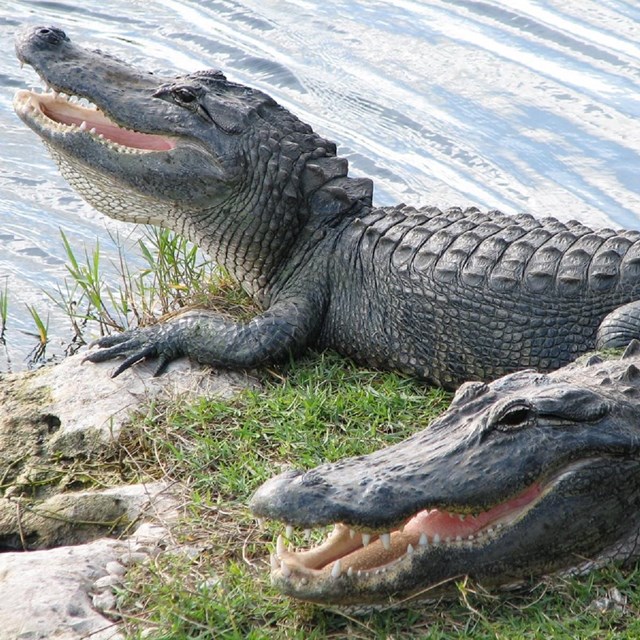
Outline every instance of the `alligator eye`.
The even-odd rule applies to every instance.
[[[536,412],[529,403],[523,403],[519,402],[506,407],[494,418],[493,423],[496,429],[503,431],[510,431],[525,427],[531,424],[535,420]]]
[[[197,96],[195,92],[191,89],[187,87],[180,87],[173,89],[172,93],[176,101],[177,102],[188,105],[192,103],[197,100]]]

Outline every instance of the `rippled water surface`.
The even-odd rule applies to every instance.
[[[0,2],[0,37],[8,44],[24,24],[55,24],[64,28],[73,40],[111,51],[149,69],[167,73],[214,67],[223,69],[230,79],[261,88],[339,145],[339,153],[349,158],[352,173],[374,177],[376,203],[468,205],[577,219],[596,225],[640,227],[640,3],[610,0],[489,1],[261,0],[152,0],[18,1]],[[109,233],[130,234],[130,227],[109,221],[81,201],[64,183],[39,141],[15,116],[10,103],[15,89],[39,83],[31,69],[20,69],[7,44],[0,59],[0,216],[0,292],[7,281],[10,302],[9,351],[12,369],[19,369],[34,340],[20,332],[33,329],[25,304],[35,304],[43,317],[50,313],[50,332],[59,342],[69,337],[67,325],[42,290],[51,290],[66,277],[60,228],[77,248],[100,239],[105,262],[115,256]],[[0,370],[7,368],[5,353],[0,356]]]

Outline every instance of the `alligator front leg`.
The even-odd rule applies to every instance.
[[[607,315],[601,323],[597,333],[596,347],[598,350],[609,349],[618,349],[625,348],[633,338],[640,339],[640,301],[635,301],[619,307]]]
[[[249,368],[270,362],[281,360],[303,349],[313,337],[322,320],[321,308],[307,300],[287,300],[274,305],[265,312],[246,323],[237,323],[211,311],[201,310],[186,312],[170,321],[105,337],[95,342],[101,350],[90,352],[84,359],[96,363],[123,356],[124,360],[112,373],[113,378],[142,359],[157,358],[157,365],[153,375],[160,375],[169,362],[181,356],[186,355],[201,363],[234,368]]]

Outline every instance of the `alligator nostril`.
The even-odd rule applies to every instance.
[[[35,34],[39,37],[51,44],[58,44],[68,39],[65,33],[61,29],[54,27],[39,27],[35,29]]]

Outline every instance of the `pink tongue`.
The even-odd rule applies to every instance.
[[[175,143],[169,138],[157,135],[134,132],[120,127],[114,123],[110,124],[104,116],[98,112],[95,120],[86,119],[87,129],[95,128],[97,133],[112,141],[126,146],[143,150],[156,151],[170,150],[175,147]],[[64,124],[81,126],[83,118],[69,113],[64,109],[54,109],[48,104],[45,110],[48,116]]]
[[[97,133],[102,133],[105,138],[123,145],[144,150],[168,150],[174,148],[175,144],[169,139],[158,135],[140,133],[126,130],[115,125],[108,125],[100,124],[95,126]],[[91,124],[87,122],[87,126],[91,129]]]
[[[490,524],[531,502],[541,493],[541,486],[536,484],[526,490],[515,498],[511,500],[496,506],[491,509],[476,516],[466,516],[462,521],[459,515],[436,509],[422,511],[408,521],[404,528],[405,532],[417,535],[424,532],[430,538],[437,534],[444,540],[448,537],[454,538],[458,536],[464,538],[475,533]]]

